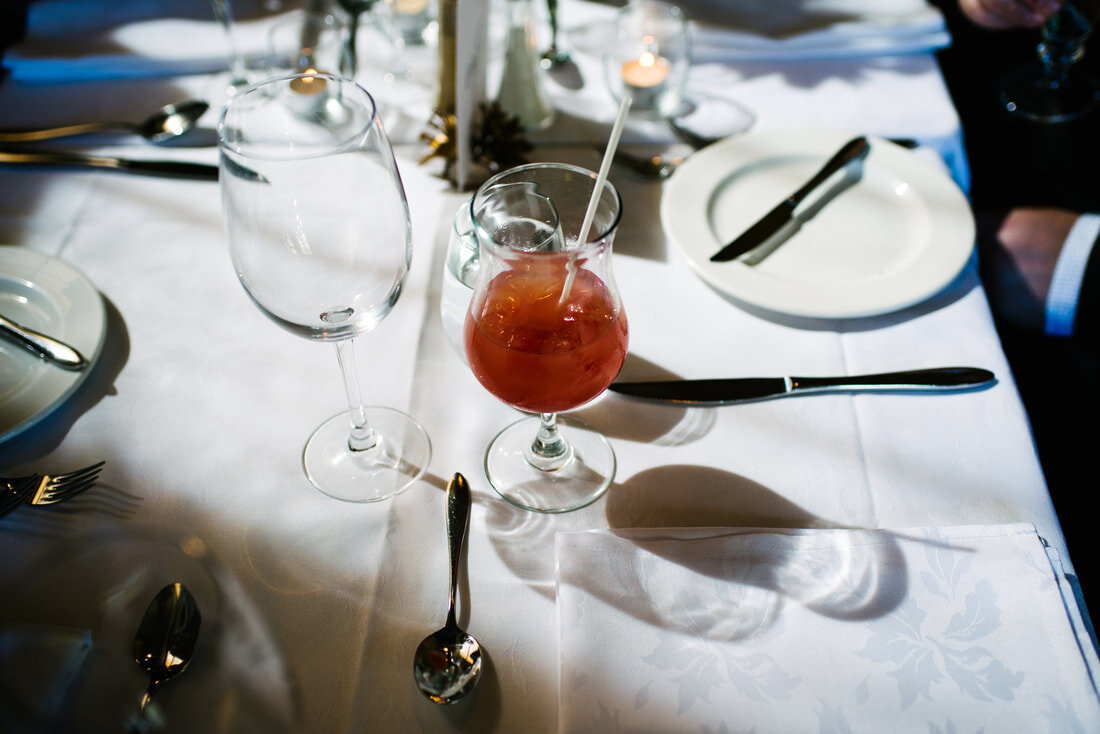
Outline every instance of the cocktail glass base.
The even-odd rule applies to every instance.
[[[403,492],[425,473],[431,457],[431,443],[423,427],[405,413],[387,407],[368,407],[364,409],[368,426],[374,431],[377,441],[371,449],[354,450],[348,445],[351,422],[350,411],[343,411],[324,422],[310,437],[303,451],[302,462],[309,481],[324,494],[346,502],[365,503],[383,500]]]
[[[540,418],[536,416],[527,417],[506,427],[491,442],[485,456],[485,473],[492,487],[504,500],[522,509],[545,513],[560,513],[575,510],[590,504],[605,493],[613,480],[617,466],[615,454],[607,438],[580,419],[572,416],[557,415],[556,423],[561,436],[571,447],[571,457],[560,467],[548,470],[537,468],[528,459],[532,444],[539,430]]]

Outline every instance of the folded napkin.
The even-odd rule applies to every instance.
[[[6,53],[2,62],[13,78],[33,82],[69,82],[211,73],[228,69],[229,46],[225,31],[216,20],[209,0],[189,0],[185,5],[177,0],[91,3],[86,0],[40,0],[30,4],[25,39]],[[254,62],[267,54],[267,32],[271,22],[270,14],[253,10],[249,3],[234,2],[234,41],[246,59]]]
[[[724,3],[718,8],[714,0],[698,0],[686,8],[687,13],[698,21],[693,46],[695,63],[718,61],[849,57],[872,55],[893,55],[929,51],[949,45],[950,39],[941,12],[923,0],[770,0],[766,2]]]
[[[894,55],[925,52],[948,46],[951,40],[941,12],[923,0],[753,0],[733,4],[725,0],[682,0],[678,3],[693,24],[693,63],[792,60]],[[589,25],[570,32],[570,40],[580,48],[601,55],[601,39],[608,37],[612,21],[606,20],[600,25]]]
[[[1060,565],[1029,525],[907,530],[758,530],[754,529],[593,531],[561,534],[557,537],[561,732],[747,731],[766,732],[852,731],[857,732],[1100,731],[1100,703],[1094,681],[1098,661],[1076,604],[1065,601]]]
[[[90,632],[52,626],[24,625],[0,628],[0,731],[13,732],[52,731],[65,712],[72,689],[83,670],[92,646]]]

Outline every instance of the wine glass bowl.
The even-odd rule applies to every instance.
[[[533,415],[507,427],[490,443],[484,464],[490,484],[505,500],[528,510],[559,513],[587,505],[603,494],[614,477],[616,461],[608,440],[577,417],[557,415],[597,398],[617,376],[627,353],[628,332],[626,317],[611,269],[611,248],[622,209],[619,194],[609,182],[602,183],[586,241],[578,241],[598,177],[589,170],[564,164],[538,163],[507,170],[486,182],[471,199],[471,214],[480,251],[478,276],[464,327],[465,352],[473,374],[489,392],[511,406]]]
[[[424,472],[431,454],[430,443],[422,428],[406,414],[388,408],[363,406],[360,396],[352,340],[375,327],[396,306],[412,256],[410,217],[396,163],[370,95],[351,80],[329,74],[307,73],[269,80],[242,90],[227,103],[219,125],[220,177],[231,259],[247,296],[271,321],[289,332],[309,340],[335,343],[349,409],[331,418],[311,436],[302,455],[305,472],[314,486],[332,497],[357,502],[380,500],[404,490]]]

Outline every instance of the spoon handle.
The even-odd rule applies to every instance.
[[[471,499],[468,482],[461,473],[456,473],[447,486],[447,513],[448,543],[450,554],[450,579],[448,623],[455,624],[455,608],[459,561],[469,516]]]
[[[122,131],[134,133],[138,132],[138,126],[123,122],[94,122],[92,123],[76,124],[36,130],[0,130],[0,142],[29,142],[81,135],[94,132]]]

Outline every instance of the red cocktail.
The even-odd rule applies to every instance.
[[[476,315],[468,316],[465,328],[465,347],[470,366],[480,382],[499,399],[519,409],[537,413],[557,413],[585,404],[603,392],[619,373],[627,351],[627,320],[608,286],[591,271],[578,270],[565,303],[560,302],[567,267],[563,256],[522,269],[502,272],[491,280]]]
[[[480,253],[479,277],[466,319],[464,337],[467,358],[477,380],[496,397],[520,410],[540,414],[509,426],[495,438],[486,455],[486,472],[491,484],[505,499],[524,508],[547,512],[567,511],[589,503],[605,492],[615,473],[614,453],[606,439],[575,417],[560,418],[555,414],[581,406],[599,396],[617,376],[627,353],[627,321],[611,271],[611,244],[621,211],[621,200],[612,186],[604,182],[588,241],[579,244],[577,237],[597,179],[591,171],[561,164],[535,164],[512,169],[488,181],[476,194],[471,204]]]

